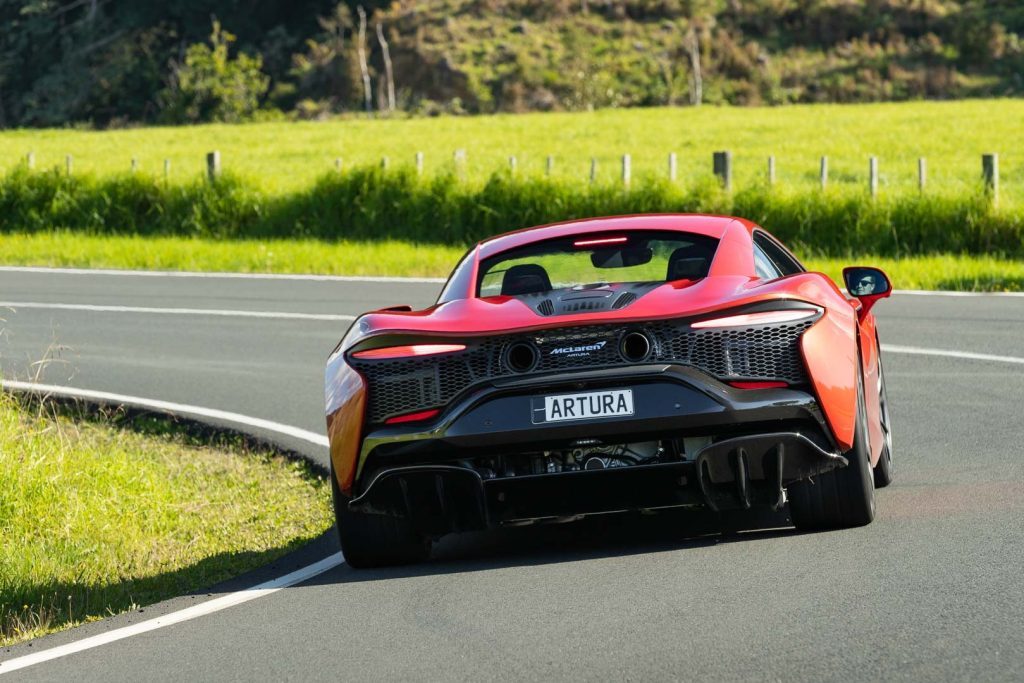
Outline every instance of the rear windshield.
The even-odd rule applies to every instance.
[[[499,254],[482,262],[476,293],[481,297],[500,295],[514,296],[541,293],[557,289],[580,288],[609,284],[662,282],[686,279],[697,280],[707,275],[718,241],[708,237],[677,232],[632,232],[623,234],[605,233],[590,236],[581,235],[533,244]]]

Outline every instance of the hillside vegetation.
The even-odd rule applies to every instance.
[[[137,123],[187,123],[273,117],[319,118],[352,111],[423,114],[580,110],[609,107],[708,104],[766,104],[868,101],[1020,95],[1024,89],[1024,6],[1016,0],[536,0],[263,0],[178,0],[160,3],[129,3],[106,0],[8,0],[0,10],[0,127],[66,125],[122,126]]]

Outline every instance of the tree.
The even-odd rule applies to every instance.
[[[235,59],[230,58],[229,47],[236,37],[222,28],[215,18],[209,44],[193,44],[188,48],[182,65],[173,65],[168,85],[162,93],[163,119],[172,123],[221,122],[238,122],[251,118],[259,108],[261,99],[269,88],[269,77],[262,72],[262,58],[239,53]]]
[[[314,117],[344,110],[352,106],[360,106],[362,102],[360,75],[355,54],[356,41],[352,13],[346,4],[338,3],[330,13],[317,19],[321,32],[306,40],[305,51],[292,55],[292,67],[289,74],[295,81],[297,99],[307,108],[312,108]]]
[[[387,88],[387,111],[392,114],[395,110],[395,91],[392,60],[391,62],[389,46],[384,36],[381,22],[376,22],[376,32],[379,44],[382,50],[382,56],[384,63]]]
[[[690,66],[691,77],[690,86],[690,97],[691,105],[698,106],[703,102],[703,77],[700,57],[701,49],[699,35],[692,25],[691,26],[686,36],[685,42]]]
[[[357,47],[361,74],[362,78],[365,109],[367,113],[372,113],[372,91],[370,78],[367,61],[366,34],[366,13],[361,5],[357,7],[357,11],[359,18],[358,43]]]

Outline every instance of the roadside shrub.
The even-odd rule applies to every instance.
[[[546,178],[515,177],[499,171],[480,181],[466,181],[451,173],[421,178],[410,168],[357,167],[346,172],[324,174],[310,188],[280,196],[270,196],[242,177],[226,174],[213,183],[200,178],[185,184],[171,184],[145,173],[97,176],[83,174],[70,177],[56,171],[30,172],[21,167],[0,179],[0,232],[38,232],[60,227],[92,234],[191,236],[218,239],[267,238],[314,238],[330,240],[409,240],[417,243],[462,245],[520,227],[593,216],[655,212],[693,212],[741,215],[761,224],[787,242],[811,254],[843,256],[862,252],[893,257],[942,253],[963,253],[1024,257],[1024,216],[1015,207],[997,208],[979,191],[944,194],[895,193],[873,200],[862,190],[842,188],[789,190],[758,185],[728,195],[711,178],[685,187],[660,178],[638,176],[630,189],[618,183],[584,183]]]

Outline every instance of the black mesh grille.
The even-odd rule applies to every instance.
[[[518,375],[505,365],[503,352],[513,342],[528,342],[538,350],[539,361],[530,374],[620,366],[630,364],[621,357],[617,341],[626,330],[645,331],[651,339],[654,349],[647,363],[673,362],[693,366],[721,380],[779,380],[801,385],[807,381],[799,351],[799,336],[814,323],[809,319],[792,323],[716,329],[691,329],[686,322],[666,321],[627,326],[617,325],[598,325],[563,328],[467,341],[468,350],[443,356],[384,360],[350,358],[350,363],[366,378],[368,385],[368,418],[378,424],[391,416],[445,405],[471,386],[487,380]]]

